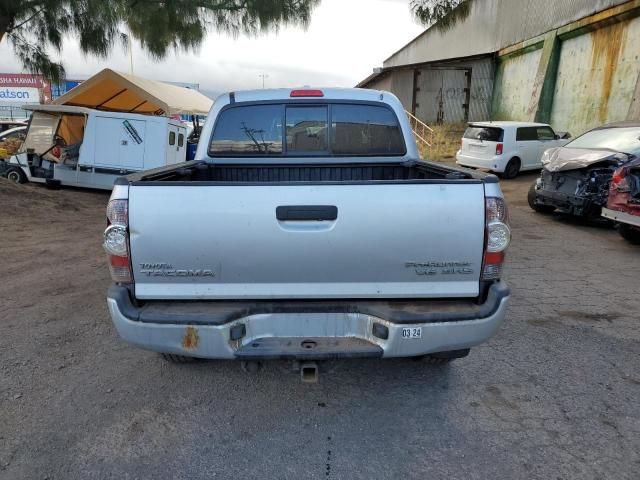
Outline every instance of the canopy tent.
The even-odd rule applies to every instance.
[[[79,106],[103,110],[143,114],[169,116],[179,114],[192,114],[207,115],[212,104],[212,100],[195,90],[184,88],[113,71],[109,69],[105,69],[72,89],[64,95],[51,102],[57,105]]]

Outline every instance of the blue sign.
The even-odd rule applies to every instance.
[[[67,93],[67,92],[81,83],[82,83],[82,80],[67,80],[59,84],[52,84],[51,86],[52,98],[55,99]]]

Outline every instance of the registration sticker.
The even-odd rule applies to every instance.
[[[421,338],[422,330],[421,326],[416,328],[402,328],[402,338],[405,339],[417,339]]]

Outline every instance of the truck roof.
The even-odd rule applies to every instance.
[[[242,102],[280,100],[291,99],[291,91],[322,91],[322,97],[301,96],[297,98],[303,99],[310,98],[318,98],[334,100],[380,101],[391,98],[396,98],[392,93],[384,91],[358,88],[313,87],[305,86],[306,87],[293,88],[263,89],[236,91],[224,95],[234,95],[235,101]]]

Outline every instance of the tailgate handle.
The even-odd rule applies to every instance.
[[[276,209],[276,216],[279,221],[317,221],[336,220],[337,218],[338,210],[336,206],[322,205],[291,205],[289,206],[278,206]]]

